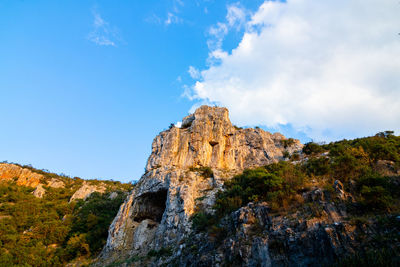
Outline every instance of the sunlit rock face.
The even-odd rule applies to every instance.
[[[117,258],[135,255],[144,255],[150,250],[170,246],[176,246],[191,234],[191,224],[189,219],[196,209],[200,197],[203,206],[207,208],[213,204],[216,192],[222,187],[224,180],[229,179],[246,168],[261,166],[283,159],[284,151],[291,153],[301,150],[302,144],[296,139],[288,145],[284,146],[285,137],[278,133],[272,134],[261,129],[243,129],[233,126],[229,119],[229,111],[225,108],[201,106],[194,113],[182,119],[182,128],[174,127],[160,133],[153,141],[151,154],[148,160],[144,174],[132,192],[121,207],[109,230],[109,236],[101,257],[102,261],[111,261]],[[211,167],[212,174],[202,172],[201,167]]]
[[[33,172],[30,169],[21,167],[17,165],[13,164],[4,163],[0,163],[0,180],[7,181],[16,181],[17,185],[32,187],[37,187],[40,182],[43,178],[43,175]]]
[[[86,200],[92,193],[96,192],[101,193],[101,194],[106,192],[106,188],[103,184],[97,185],[92,185],[86,182],[84,182],[82,186],[72,195],[69,202],[80,199]]]
[[[217,169],[221,169],[236,170],[263,165],[273,162],[282,157],[283,148],[282,141],[285,137],[278,133],[274,134],[258,129],[238,129],[230,123],[228,110],[225,108],[202,106],[193,113],[182,120],[182,128],[178,128],[174,127],[161,133],[154,139],[152,147],[152,153],[148,160],[146,171],[150,171],[161,167],[166,168],[178,168],[183,169],[195,166],[207,166]],[[288,149],[291,152],[300,148],[300,144],[297,140],[294,145]]]

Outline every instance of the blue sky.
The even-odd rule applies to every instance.
[[[399,100],[398,64],[393,60],[400,50],[396,18],[397,6],[391,7],[391,1],[383,0],[379,6],[372,0],[363,2],[366,7],[360,10],[357,1],[328,1],[314,5],[310,0],[281,2],[256,0],[238,1],[199,0],[129,1],[31,1],[1,0],[0,6],[0,84],[2,121],[0,131],[0,159],[47,169],[51,171],[84,178],[99,178],[127,181],[139,179],[149,155],[153,138],[171,123],[178,121],[198,104],[210,103],[228,107],[231,111],[231,120],[238,125],[260,125],[267,129],[278,130],[302,140],[332,140],[373,134],[378,130],[399,130]],[[342,62],[349,54],[353,57],[350,65]],[[340,13],[342,23],[331,24]],[[382,105],[391,115],[381,116]],[[351,100],[341,104],[343,96]],[[361,25],[370,32],[360,31]],[[338,88],[344,92],[337,96]]]
[[[0,133],[1,146],[0,159],[34,166],[85,178],[107,178],[126,181],[140,178],[151,149],[152,140],[159,132],[188,114],[193,102],[182,96],[184,82],[189,83],[191,78],[187,72],[190,65],[204,66],[207,55],[206,33],[208,28],[226,15],[226,7],[230,2],[216,1],[199,1],[199,5],[187,1],[182,5],[177,1],[3,1],[0,4],[0,83],[2,121]],[[90,40],[90,35],[96,28],[94,24],[96,15],[103,19],[109,32],[99,29],[97,34],[111,40],[115,45],[102,45]],[[176,15],[180,19],[167,24],[168,13]],[[254,9],[256,1],[250,1],[249,7]]]

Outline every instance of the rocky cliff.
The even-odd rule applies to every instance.
[[[291,139],[289,143],[284,136],[278,133],[272,134],[261,129],[242,129],[231,125],[227,108],[202,106],[193,113],[183,119],[181,128],[173,127],[160,133],[153,141],[151,154],[148,160],[144,174],[133,191],[121,207],[109,230],[109,236],[99,262],[111,262],[117,259],[139,255],[144,255],[152,250],[159,250],[166,247],[177,247],[185,241],[192,232],[190,218],[196,209],[196,199],[202,198],[202,205],[209,208],[213,203],[216,192],[222,187],[224,181],[241,172],[245,169],[264,165],[282,160],[284,153],[291,154],[302,149],[302,144],[297,140]]]
[[[345,266],[398,266],[400,262],[400,139],[389,132],[380,133],[372,137],[340,141],[323,146],[313,143],[302,145],[298,140],[287,139],[279,133],[274,134],[258,129],[241,129],[230,124],[228,109],[204,106],[182,120],[182,127],[173,127],[160,133],[154,140],[144,174],[134,189],[124,202],[110,227],[106,245],[96,263],[99,267],[111,263],[118,266],[329,266],[341,263]]]
[[[24,168],[15,164],[1,163],[0,164],[0,180],[9,181],[15,180],[18,185],[33,187],[36,187],[41,181],[44,178],[43,175],[36,173],[27,168]]]

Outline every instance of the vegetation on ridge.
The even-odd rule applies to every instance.
[[[90,257],[94,257],[100,252],[106,241],[108,228],[125,197],[127,191],[133,187],[129,184],[121,184],[120,182],[91,180],[87,182],[93,185],[103,183],[109,188],[105,194],[93,193],[86,201],[80,200],[69,203],[69,200],[75,191],[82,185],[84,180],[77,178],[72,178],[34,169],[30,166],[22,166],[29,168],[33,171],[44,175],[45,179],[55,178],[64,182],[65,188],[53,188],[45,186],[46,194],[41,198],[36,198],[32,193],[34,188],[20,186],[13,182],[0,182],[0,266],[64,266],[69,262],[78,259],[83,262]],[[118,193],[114,198],[110,198],[112,192]]]
[[[316,187],[322,188],[326,195],[330,195],[332,201],[336,201],[335,195],[337,194],[333,187],[335,180],[340,181],[344,186],[345,191],[355,198],[351,200],[343,200],[351,218],[371,218],[376,219],[378,215],[384,220],[396,217],[400,214],[400,137],[396,136],[390,131],[386,131],[375,136],[350,140],[344,140],[324,145],[320,145],[312,142],[305,145],[302,153],[307,156],[300,163],[296,162],[283,161],[254,169],[249,169],[225,182],[224,189],[217,194],[215,203],[213,207],[214,212],[210,213],[200,207],[191,219],[195,230],[208,232],[209,236],[218,242],[226,233],[221,220],[227,215],[251,202],[259,202],[266,201],[272,212],[278,214],[284,214],[291,210],[297,210],[302,209],[313,217],[320,217],[322,207],[316,202],[305,203],[302,194]],[[379,244],[384,247],[389,245],[394,237],[379,237]],[[382,255],[393,255],[393,251],[389,249],[384,251]],[[347,262],[352,263],[357,262],[357,258],[348,258]],[[389,226],[400,230],[399,222]],[[380,256],[372,250],[368,250],[369,255]]]

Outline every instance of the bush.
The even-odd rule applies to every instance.
[[[108,234],[108,227],[116,215],[120,206],[124,199],[125,195],[121,193],[114,199],[110,199],[108,194],[102,194],[95,192],[84,202],[79,202],[73,213],[73,218],[71,230],[69,236],[85,234],[87,242],[90,248],[90,252],[93,254],[99,253],[105,244]]]
[[[322,157],[318,158],[310,158],[305,165],[305,168],[308,175],[312,175],[311,174],[319,176],[328,174],[330,171],[330,161],[328,157]]]
[[[210,226],[215,223],[214,215],[201,211],[192,216],[191,221],[192,219],[192,225],[195,230],[200,231],[204,231],[208,229],[209,227]]]
[[[293,161],[297,161],[300,160],[300,154],[296,152],[292,154],[290,159]]]
[[[204,178],[208,178],[213,177],[213,172],[211,168],[207,166],[205,167],[201,167],[197,168],[193,167],[190,167],[189,170],[193,172],[199,172]]]
[[[147,255],[149,257],[154,257],[158,258],[163,257],[168,257],[172,255],[172,249],[169,247],[164,247],[159,250],[150,250]]]
[[[293,138],[288,138],[290,139],[285,139],[281,141],[285,149],[286,148],[292,146],[295,142]]]
[[[246,170],[240,175],[236,176],[231,180],[226,182],[224,185],[225,191],[220,191],[217,195],[214,208],[219,216],[222,216],[240,208],[250,202],[269,201],[271,207],[277,209],[282,206],[284,206],[291,200],[294,193],[302,187],[305,177],[300,168],[287,162],[279,162],[259,168]]]
[[[390,160],[396,162],[400,162],[400,136],[394,136],[391,131],[387,131],[371,137],[360,138],[352,140],[344,140],[328,144],[323,146],[325,149],[329,149],[331,155],[337,151],[341,151],[346,148],[357,148],[362,147],[372,161],[383,160]]]
[[[290,153],[288,151],[284,151],[283,154],[283,158],[285,159],[290,158]]]
[[[304,145],[302,150],[303,152],[304,153],[308,155],[314,154],[318,154],[323,152],[326,150],[323,147],[318,144],[313,142],[309,142]]]
[[[351,179],[354,179],[367,173],[371,171],[371,166],[369,157],[362,147],[355,148],[343,146],[343,147],[339,146],[331,150],[332,154],[332,169],[334,177],[342,181],[342,182],[346,182]]]
[[[365,253],[357,253],[347,257],[340,260],[332,266],[343,267],[351,267],[366,266],[364,267],[370,266],[379,267],[396,266],[400,266],[400,261],[399,252],[393,249],[387,248],[382,248],[375,250],[370,250]]]
[[[369,174],[364,176],[357,180],[356,187],[357,192],[359,192],[360,196],[360,203],[363,207],[365,211],[386,212],[388,211],[395,205],[394,198],[399,196],[399,188],[393,182],[391,178],[387,177],[383,177],[378,174],[374,173]]]

